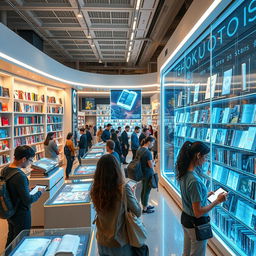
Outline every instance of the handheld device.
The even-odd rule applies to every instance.
[[[208,199],[211,203],[217,199],[218,195],[224,192],[225,193],[229,193],[222,188],[220,188],[214,192],[214,194],[209,196]]]
[[[119,106],[129,111],[131,110],[133,106],[138,95],[137,92],[133,91],[130,91],[126,89],[124,89],[121,93],[118,99],[117,104]]]
[[[30,191],[30,195],[33,195],[38,192],[38,189],[41,188],[45,189],[48,187],[45,185],[37,185]]]

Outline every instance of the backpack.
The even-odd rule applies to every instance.
[[[141,148],[137,151],[135,159],[131,161],[127,167],[127,174],[128,178],[129,178],[136,181],[141,181],[143,177],[143,175],[141,165],[141,157],[143,156],[147,149],[145,148]]]
[[[65,145],[64,148],[64,152],[65,156],[71,156],[71,151],[67,145]]]
[[[10,195],[8,191],[6,182],[14,176],[20,172],[18,171],[13,171],[11,174],[3,175],[3,172],[9,167],[4,167],[6,168],[2,169],[0,179],[0,218],[3,219],[8,219],[14,215],[16,210],[11,200]]]

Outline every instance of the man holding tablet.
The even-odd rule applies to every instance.
[[[6,182],[7,189],[9,193],[12,203],[15,208],[15,214],[8,219],[7,218],[9,231],[6,246],[7,247],[18,234],[23,230],[31,228],[31,212],[30,210],[31,204],[38,200],[42,194],[45,190],[45,188],[39,187],[36,193],[30,193],[29,182],[27,177],[21,168],[25,168],[29,166],[33,161],[35,154],[34,150],[30,147],[25,145],[23,146],[19,146],[15,149],[14,156],[14,161],[10,165],[3,169],[1,175],[5,178]]]

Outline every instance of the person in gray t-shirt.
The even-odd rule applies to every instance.
[[[51,159],[58,161],[59,150],[58,149],[56,142],[54,140],[54,134],[53,132],[49,132],[44,142],[45,157]]]
[[[214,207],[226,200],[227,193],[220,194],[215,201],[209,204],[207,202],[207,197],[215,192],[208,192],[206,187],[199,175],[197,171],[198,167],[203,165],[206,159],[206,155],[211,151],[208,146],[201,142],[194,142],[186,141],[180,150],[176,164],[176,168],[177,178],[180,184],[181,196],[182,200],[183,210],[181,218],[181,222],[184,230],[184,244],[183,255],[188,255],[205,256],[207,244],[207,240],[197,241],[195,233],[194,224],[203,222],[205,223],[209,222],[208,212]]]

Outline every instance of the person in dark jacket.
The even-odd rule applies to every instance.
[[[108,140],[106,143],[106,151],[110,154],[111,154],[115,157],[119,164],[121,164],[121,161],[118,153],[114,150],[115,146],[115,142],[112,140]]]
[[[147,128],[143,128],[142,132],[139,137],[139,143],[141,144],[143,139],[144,139],[150,135],[149,129]]]
[[[134,159],[136,155],[137,149],[138,149],[140,145],[139,141],[138,134],[140,131],[140,127],[138,126],[136,126],[133,133],[132,132],[131,139],[131,146],[133,157],[132,159]]]
[[[103,132],[101,136],[102,141],[105,142],[110,139],[111,135],[110,131],[112,127],[112,126],[110,123],[108,124],[107,125]]]
[[[112,133],[111,140],[113,140],[115,144],[115,146],[114,151],[117,152],[121,161],[122,162],[123,162],[122,159],[123,161],[123,156],[120,142],[118,138],[117,132],[119,131],[114,132],[116,133]]]
[[[88,148],[91,148],[92,146],[92,141],[93,139],[90,131],[90,127],[88,127],[86,128],[86,132],[87,140]]]
[[[124,162],[122,163],[127,164],[129,163],[126,162],[126,158],[129,152],[129,140],[128,133],[130,129],[130,126],[126,125],[128,126],[125,126],[125,130],[122,132],[121,137],[121,145],[124,158]]]
[[[15,149],[14,156],[14,161],[7,167],[2,170],[3,177],[7,177],[10,175],[14,174],[11,178],[6,181],[7,189],[14,207],[16,208],[14,215],[7,219],[8,225],[8,236],[6,246],[7,247],[19,233],[23,230],[31,228],[31,209],[30,211],[31,204],[37,201],[45,190],[46,189],[39,188],[37,192],[33,195],[30,195],[29,184],[28,178],[21,168],[25,168],[29,166],[33,161],[35,154],[34,150],[30,147],[25,145],[23,146],[19,146]]]
[[[88,150],[88,148],[87,137],[85,133],[85,129],[81,127],[80,132],[81,137],[80,135],[79,145],[78,143],[79,149],[78,158],[80,165],[81,163],[81,159],[85,154]]]

